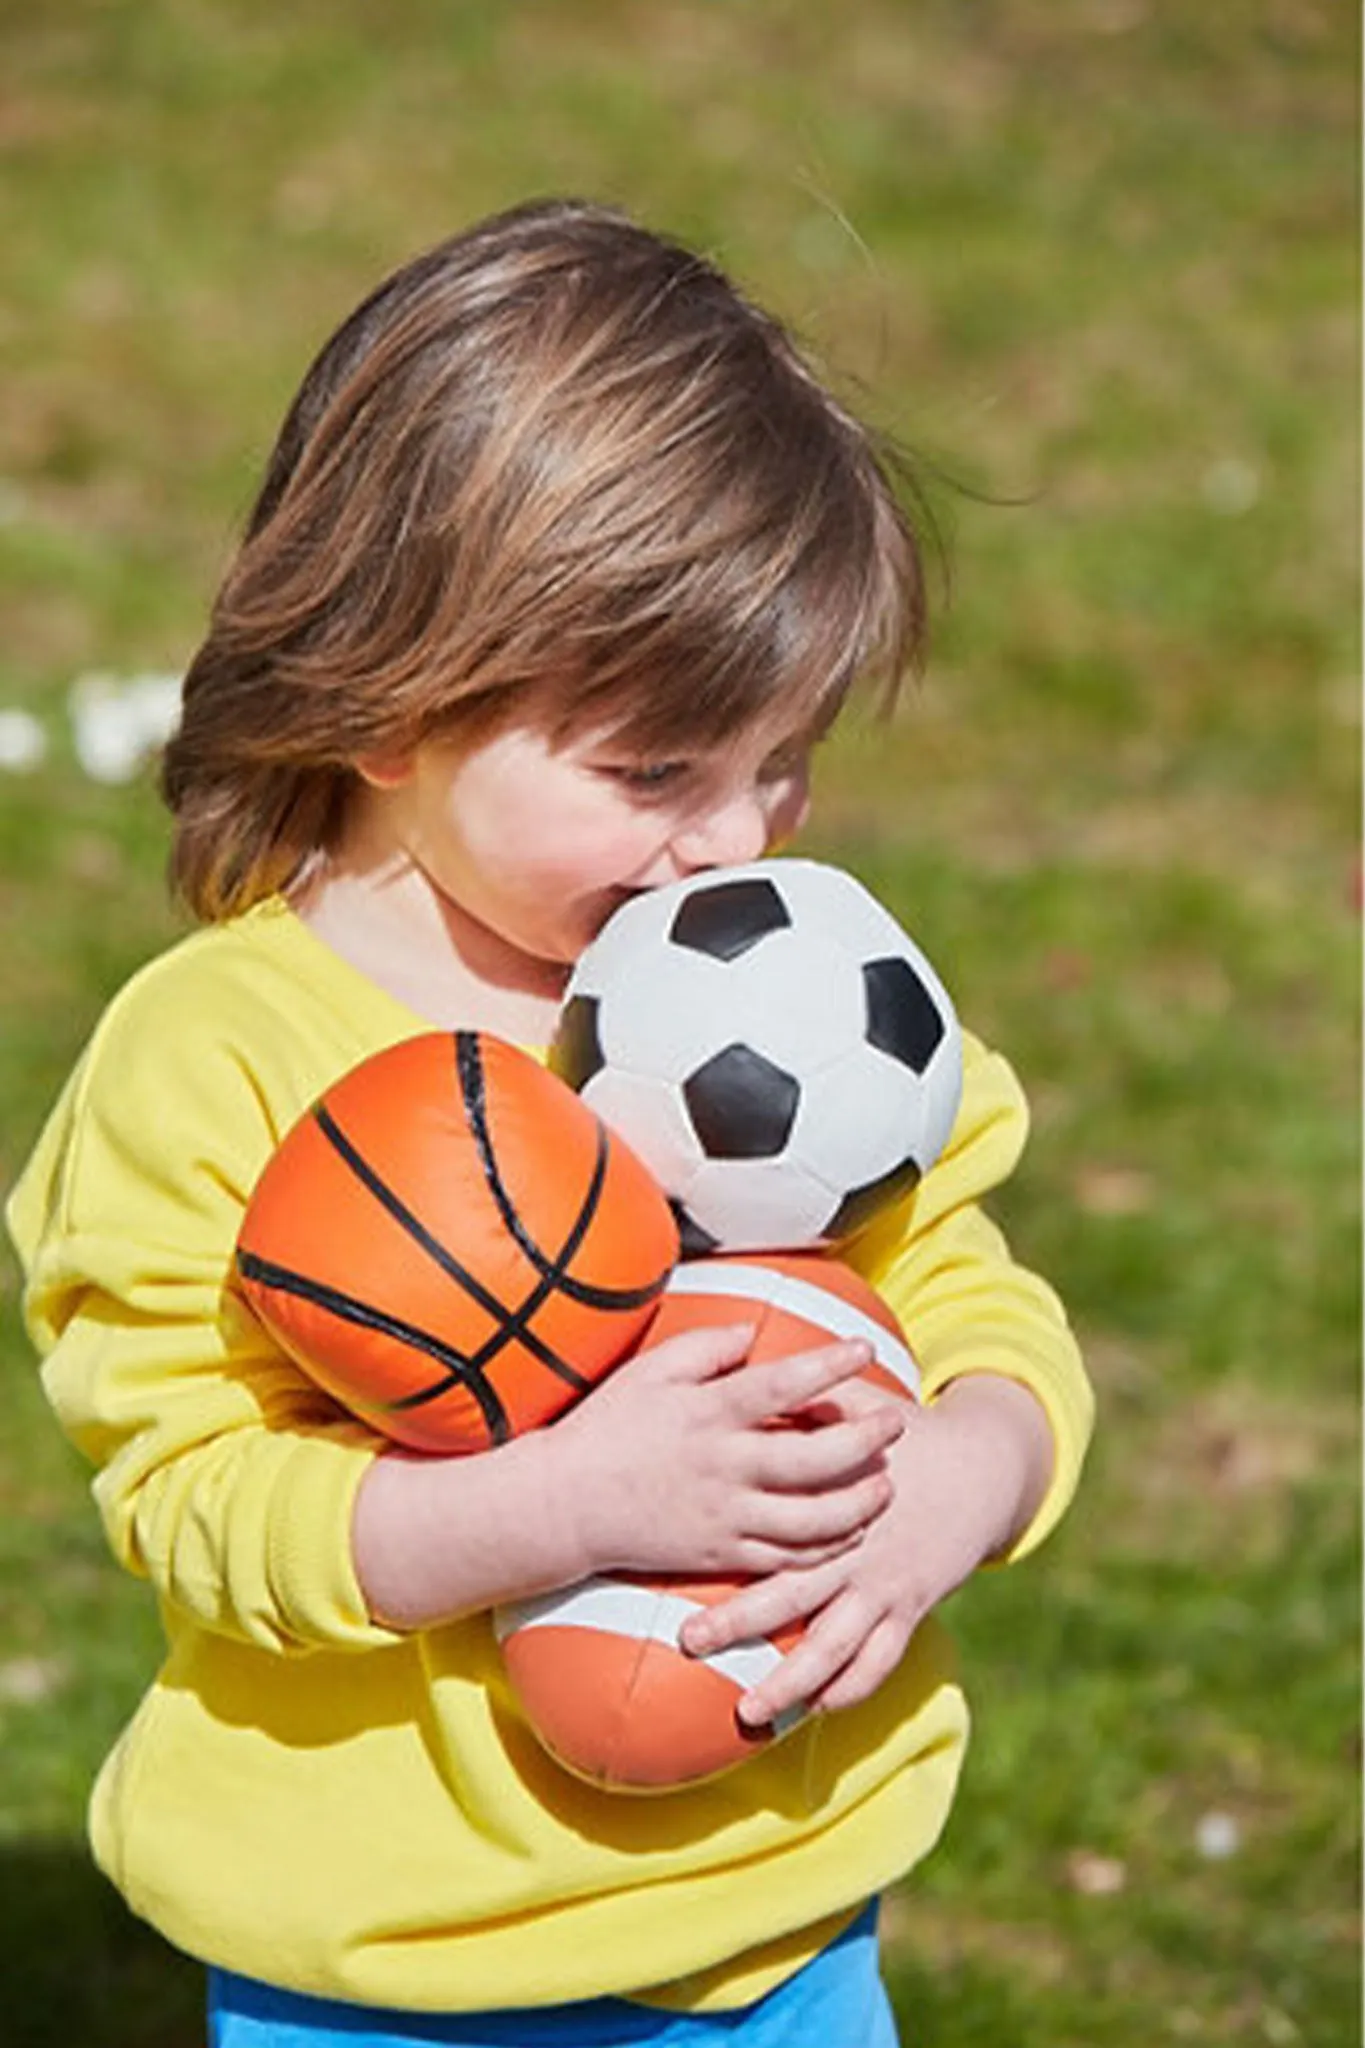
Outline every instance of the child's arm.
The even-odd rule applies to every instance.
[[[552,1430],[471,1459],[417,1460],[391,1454],[282,1355],[228,1284],[232,1249],[248,1194],[292,1107],[277,1075],[275,1112],[236,1041],[259,1014],[251,993],[213,986],[191,1006],[179,982],[167,997],[163,962],[117,998],[58,1105],[7,1210],[27,1276],[26,1309],[49,1397],[70,1436],[96,1469],[94,1490],[115,1555],[204,1628],[286,1654],[322,1645],[360,1650],[393,1642],[393,1629],[440,1619],[612,1564],[768,1569],[796,1558],[826,1557],[885,1503],[886,1479],[870,1470],[896,1423],[817,1432],[762,1432],[756,1419],[837,1386],[862,1364],[859,1351],[734,1374],[748,1339],[701,1332],[633,1363]],[[268,1038],[272,1069],[293,1070]]]
[[[1043,1408],[1027,1389],[1010,1380],[980,1374],[954,1382],[932,1406],[911,1412],[904,1434],[887,1454],[895,1498],[854,1547],[836,1559],[763,1577],[727,1603],[687,1622],[682,1638],[699,1655],[775,1630],[798,1618],[811,1617],[802,1640],[770,1678],[740,1701],[741,1718],[760,1726],[801,1701],[822,1709],[850,1706],[867,1697],[894,1669],[919,1621],[986,1561],[1003,1555],[1029,1527],[1045,1494],[1053,1465],[1052,1437]]]
[[[804,1698],[824,1706],[848,1705],[872,1692],[899,1658],[918,1620],[984,1562],[1018,1556],[1035,1545],[1062,1514],[1074,1490],[1092,1421],[1093,1399],[1064,1313],[1050,1288],[1012,1261],[1003,1237],[977,1206],[979,1197],[1009,1175],[1023,1147],[1028,1122],[1023,1097],[1007,1064],[968,1039],[963,1104],[950,1147],[908,1207],[879,1219],[851,1254],[899,1314],[921,1369],[924,1402],[887,1456],[895,1483],[895,1502],[847,1556],[804,1571],[782,1571],[687,1624],[683,1640],[694,1652],[710,1651],[799,1617],[811,1618],[803,1642],[741,1708],[747,1719],[762,1720]]]
[[[891,1403],[869,1404],[854,1416],[812,1430],[776,1431],[764,1427],[772,1418],[837,1395],[870,1361],[866,1345],[846,1343],[740,1371],[752,1332],[741,1327],[687,1333],[639,1355],[556,1424],[494,1451],[459,1459],[390,1454],[376,1461],[358,1490],[352,1535],[356,1573],[372,1614],[390,1627],[414,1629],[606,1570],[763,1573],[835,1559],[885,1509],[891,1493],[882,1453],[901,1433],[904,1417]]]

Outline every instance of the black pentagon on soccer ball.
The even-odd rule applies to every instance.
[[[697,887],[684,899],[675,915],[669,934],[673,943],[720,960],[733,961],[772,932],[790,925],[792,919],[778,890],[770,880],[761,877],[736,879]]]
[[[707,1255],[719,1249],[720,1241],[699,1224],[683,1202],[676,1198],[670,1198],[669,1203],[678,1228],[681,1252],[684,1257],[695,1257]]]
[[[875,1180],[847,1193],[825,1229],[823,1236],[835,1241],[849,1237],[870,1222],[880,1209],[910,1193],[921,1179],[919,1167],[913,1159],[908,1159]]]
[[[599,1002],[597,998],[575,995],[563,1008],[548,1058],[550,1069],[576,1090],[581,1090],[587,1082],[605,1063],[598,1032]]]
[[[704,1153],[711,1159],[768,1158],[779,1155],[791,1134],[801,1090],[793,1077],[748,1046],[735,1042],[716,1054],[685,1081],[682,1092],[695,1133]]]
[[[896,956],[864,964],[862,971],[867,1005],[867,1037],[870,1044],[922,1075],[945,1034],[945,1023],[937,1004],[908,961]]]

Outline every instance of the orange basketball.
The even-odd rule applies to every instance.
[[[485,1033],[424,1033],[374,1055],[343,1076],[289,1132],[268,1162],[249,1202],[236,1246],[239,1283],[253,1310],[280,1343],[329,1393],[384,1434],[433,1453],[478,1451],[542,1424],[570,1405],[634,1348],[654,1313],[678,1251],[677,1229],[666,1201],[646,1169],[567,1086],[532,1057]]]
[[[736,1718],[736,1703],[799,1641],[801,1625],[704,1657],[689,1656],[679,1645],[680,1628],[698,1605],[714,1605],[737,1589],[738,1580],[609,1574],[497,1610],[495,1623],[511,1685],[531,1726],[551,1753],[575,1773],[608,1788],[658,1791],[713,1776],[748,1758],[799,1721],[798,1711],[770,1730],[748,1730]],[[892,1398],[916,1399],[919,1376],[896,1318],[867,1283],[831,1255],[810,1252],[784,1255],[705,1257],[677,1267],[649,1333],[650,1345],[688,1329],[750,1320],[758,1327],[749,1362],[758,1362],[818,1347],[836,1338],[861,1337],[872,1343],[875,1357],[861,1378]]]

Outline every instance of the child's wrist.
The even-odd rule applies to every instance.
[[[361,1591],[373,1619],[402,1632],[425,1627],[513,1599],[574,1582],[595,1569],[577,1508],[582,1484],[556,1451],[554,1430],[535,1431],[495,1450],[468,1457],[434,1457],[398,1451],[377,1458],[363,1479],[354,1504],[351,1529],[352,1556]]]
[[[985,1457],[995,1478],[991,1491],[1001,1510],[1001,1533],[988,1554],[998,1555],[1009,1549],[1026,1530],[1040,1508],[1052,1476],[1054,1447],[1051,1425],[1039,1399],[1022,1383],[1003,1374],[968,1373],[944,1386],[932,1403],[939,1417],[964,1432],[974,1457]]]
[[[556,1426],[535,1432],[518,1441],[517,1454],[526,1461],[524,1473],[542,1525],[544,1556],[555,1585],[568,1585],[599,1572],[612,1563],[602,1528],[603,1485],[586,1455],[581,1432],[566,1417]]]

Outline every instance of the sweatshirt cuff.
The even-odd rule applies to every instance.
[[[350,1538],[356,1493],[380,1447],[360,1425],[352,1432],[347,1426],[297,1443],[290,1460],[286,1483],[276,1489],[266,1536],[266,1561],[274,1603],[287,1635],[300,1644],[359,1650],[395,1644],[400,1635],[372,1621],[355,1571]]]

